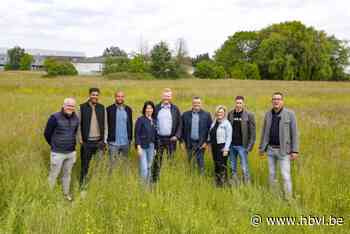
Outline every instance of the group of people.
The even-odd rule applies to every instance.
[[[80,187],[84,190],[87,184],[87,178],[90,162],[94,157],[98,161],[102,158],[107,147],[109,155],[109,173],[111,173],[120,160],[128,159],[131,145],[133,138],[139,159],[140,175],[145,184],[157,182],[159,178],[164,154],[166,153],[168,160],[173,160],[178,142],[184,145],[186,149],[188,161],[191,167],[197,167],[201,175],[205,174],[204,154],[209,145],[212,153],[214,164],[216,185],[222,186],[226,183],[240,183],[237,174],[237,164],[238,158],[241,164],[244,184],[250,183],[250,177],[248,161],[248,155],[253,149],[256,138],[256,126],[254,114],[245,107],[245,97],[237,96],[234,101],[234,108],[229,112],[225,106],[221,105],[217,107],[213,116],[202,108],[202,99],[197,96],[192,98],[192,108],[181,114],[180,110],[172,101],[172,89],[166,88],[162,93],[161,102],[156,105],[151,101],[146,101],[143,106],[141,115],[137,120],[133,128],[133,109],[125,103],[125,96],[123,91],[116,91],[115,96],[115,102],[106,108],[99,102],[100,90],[96,88],[90,88],[88,101],[82,104],[76,109],[76,101],[72,98],[66,98],[60,111],[51,115],[48,120],[44,133],[45,139],[51,148],[49,182],[50,186],[54,188],[59,172],[63,170],[62,181],[63,191],[67,200],[72,200],[70,193],[71,172],[76,160],[76,140],[80,143],[80,156],[81,162]],[[279,164],[284,184],[284,196],[289,199],[292,195],[291,169],[290,162],[298,157],[298,131],[294,112],[284,107],[283,93],[277,92],[272,95],[272,109],[266,112],[263,125],[259,150],[261,156],[267,154],[268,160],[270,185],[275,189],[278,183],[276,173],[277,161]],[[227,163],[229,158],[232,176],[228,176]]]

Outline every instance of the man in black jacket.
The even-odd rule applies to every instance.
[[[250,112],[245,108],[244,103],[244,96],[237,96],[235,99],[235,105],[234,109],[230,111],[228,115],[228,119],[232,126],[232,142],[230,148],[230,155],[229,157],[231,162],[232,176],[233,182],[238,183],[237,170],[237,156],[240,160],[245,184],[250,182],[250,177],[248,161],[248,153],[252,151],[256,138],[256,126],[254,114]]]
[[[192,110],[187,111],[183,113],[182,118],[182,140],[185,144],[188,156],[188,160],[190,164],[195,165],[193,157],[195,157],[200,174],[203,175],[204,173],[204,152],[207,146],[207,142],[210,126],[211,128],[212,120],[210,113],[205,111],[201,107],[201,101],[200,97],[193,97],[192,102]]]
[[[70,190],[71,172],[73,167],[76,160],[76,153],[75,149],[76,143],[76,135],[79,123],[79,120],[74,112],[76,103],[73,98],[65,98],[63,106],[60,112],[57,112],[51,115],[47,123],[44,134],[46,141],[50,145],[51,149],[50,165],[49,182],[50,187],[52,188],[56,185],[56,180],[62,168],[63,168],[62,184],[64,195],[67,200],[71,201]]]
[[[163,154],[166,149],[168,159],[173,159],[176,148],[176,142],[180,139],[181,135],[182,127],[181,114],[179,108],[171,102],[172,98],[172,93],[171,89],[167,88],[163,92],[162,96],[162,100],[155,108],[155,116],[157,123],[158,146],[158,150],[154,160],[153,169],[153,179],[154,181],[158,179],[162,161]]]
[[[125,97],[124,92],[118,90],[115,94],[115,103],[107,107],[108,136],[107,140],[109,148],[110,164],[110,174],[122,155],[127,160],[132,137],[133,127],[132,113],[132,109],[127,105],[124,102]]]
[[[98,102],[100,91],[98,88],[90,88],[89,93],[89,100],[86,102],[80,105],[80,111],[78,112],[78,116],[80,120],[80,125],[78,133],[79,140],[81,144],[81,170],[80,185],[82,189],[86,184],[86,179],[89,169],[89,165],[93,155],[96,155],[98,160],[102,159],[103,152],[105,148],[106,140],[108,132],[107,125],[106,111],[104,106]]]

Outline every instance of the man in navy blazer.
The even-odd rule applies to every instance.
[[[192,98],[192,109],[183,113],[182,118],[182,140],[185,144],[189,163],[194,167],[196,161],[200,174],[203,175],[204,173],[204,152],[207,146],[207,141],[210,127],[212,123],[212,119],[210,113],[202,109],[202,105],[200,97],[197,96]],[[197,160],[192,160],[195,158]]]

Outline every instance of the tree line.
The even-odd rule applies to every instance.
[[[334,36],[329,36],[323,31],[317,30],[312,27],[308,27],[298,21],[293,21],[270,25],[258,31],[240,31],[229,37],[215,53],[212,59],[205,55],[200,55],[195,58],[196,76],[203,78],[209,77],[218,78],[254,79],[275,80],[350,80],[349,75],[344,72],[349,63],[350,50],[346,41],[339,40]]]
[[[176,41],[175,50],[171,50],[167,42],[163,41],[156,43],[149,52],[146,44],[140,44],[139,52],[129,54],[117,46],[106,48],[101,56],[104,62],[103,75],[123,74],[119,77],[163,78],[180,78],[192,76],[190,70],[194,69],[193,76],[200,78],[218,79],[229,78],[235,79],[276,80],[328,80],[333,81],[350,80],[350,75],[346,73],[346,69],[349,65],[350,49],[347,41],[341,40],[313,27],[309,27],[298,21],[290,21],[271,25],[256,31],[239,31],[230,36],[214,53],[211,58],[208,53],[198,55],[192,58],[188,54],[187,46],[184,39],[180,38]],[[34,60],[32,56],[19,47],[8,50],[9,63],[5,66],[5,70],[29,70]],[[76,75],[77,71],[69,61],[61,61],[51,58],[44,62],[44,67],[49,75]]]

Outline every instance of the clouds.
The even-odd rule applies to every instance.
[[[350,32],[346,22],[350,19],[349,3],[344,0],[335,0],[331,2],[324,0],[313,1],[309,0],[287,0],[283,1],[271,0],[253,0],[249,1],[239,0],[222,0],[218,1],[206,0],[197,1],[183,0],[172,1],[150,0],[131,0],[127,1],[97,0],[24,0],[14,1],[4,0],[0,9],[0,46],[10,47],[16,45],[33,48],[54,49],[85,51],[89,56],[101,54],[104,48],[112,45],[116,45],[129,51],[137,49],[141,38],[148,41],[150,46],[161,40],[167,40],[172,47],[177,38],[183,37],[187,42],[191,55],[207,52],[211,53],[217,49],[228,36],[239,30],[256,30],[273,23],[290,20],[299,20],[343,39],[350,39]]]

